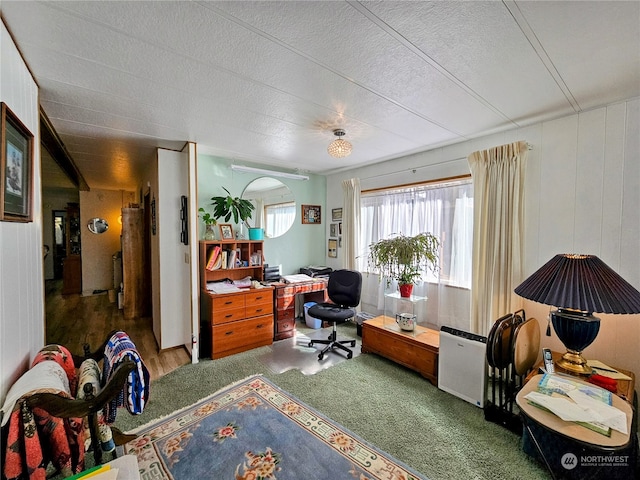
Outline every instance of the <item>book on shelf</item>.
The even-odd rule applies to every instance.
[[[220,253],[221,249],[219,245],[215,245],[211,250],[207,261],[206,269],[211,271],[215,269],[216,262]]]
[[[222,250],[220,254],[221,258],[221,268],[223,269],[227,269],[228,261],[228,251],[226,250]]]
[[[235,268],[235,265],[237,253],[236,250],[230,250],[228,255],[228,259],[227,268],[231,269]]]

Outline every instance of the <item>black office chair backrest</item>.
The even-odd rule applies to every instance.
[[[362,276],[360,272],[346,269],[331,271],[328,282],[327,289],[327,293],[332,302],[338,305],[351,308],[359,305],[361,296],[362,282]]]

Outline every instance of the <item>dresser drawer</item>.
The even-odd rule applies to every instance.
[[[276,335],[281,335],[285,333],[292,332],[295,327],[295,320],[293,319],[284,320],[278,319],[275,325],[276,330],[275,331]]]
[[[218,358],[233,353],[246,350],[248,346],[257,346],[261,344],[266,345],[272,343],[273,321],[273,317],[269,315],[266,316],[238,321],[231,324],[226,324],[212,327],[213,347],[213,358]]]
[[[226,323],[244,319],[245,317],[245,307],[240,307],[236,308],[221,310],[214,310],[212,317],[212,324],[215,325],[225,324]]]
[[[225,296],[211,295],[212,301],[212,306],[213,312],[220,310],[226,309],[230,309],[245,308],[245,295],[227,295]]]
[[[245,296],[245,303],[246,307],[254,305],[261,305],[265,304],[269,305],[273,305],[273,291],[265,289],[266,290],[258,290],[251,293],[247,293]]]
[[[245,309],[246,311],[246,317],[249,318],[258,316],[269,315],[273,314],[273,305],[271,302],[266,304],[256,304],[250,305],[248,303]]]

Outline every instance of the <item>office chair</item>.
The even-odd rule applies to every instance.
[[[353,352],[344,345],[349,344],[355,348],[356,340],[337,340],[336,324],[345,322],[356,315],[354,308],[359,305],[361,296],[362,280],[361,272],[343,269],[331,272],[328,279],[327,294],[331,302],[319,303],[308,309],[309,316],[333,323],[333,330],[327,340],[313,340],[308,343],[311,348],[315,343],[327,345],[318,355],[318,359],[322,360],[326,352],[336,347],[347,352],[347,358],[352,359]]]

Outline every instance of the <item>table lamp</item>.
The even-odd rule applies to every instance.
[[[555,331],[567,351],[555,364],[571,373],[590,374],[591,370],[581,352],[595,340],[600,328],[600,320],[592,313],[625,314],[640,314],[640,292],[631,285],[596,256],[576,254],[558,254],[534,273],[514,290],[519,296],[536,302],[558,307],[549,314]]]

